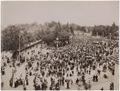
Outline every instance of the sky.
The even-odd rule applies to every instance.
[[[65,23],[69,22],[70,23],[74,23],[85,26],[102,25],[111,25],[114,21],[118,26],[119,20],[119,2],[117,1],[70,1],[72,2],[64,1],[44,1],[46,2],[40,1],[2,1],[1,6],[1,24],[2,28],[4,28],[9,25],[14,24],[24,24],[28,23],[28,24],[36,22],[39,24],[44,24],[45,22],[58,21],[62,23]]]

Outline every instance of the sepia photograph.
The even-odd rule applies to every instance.
[[[113,1],[1,1],[1,90],[34,90],[113,90],[119,90],[119,28],[119,1]]]

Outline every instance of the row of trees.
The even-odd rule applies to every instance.
[[[99,35],[100,36],[105,36],[103,37],[109,36],[110,33],[114,34],[114,36],[118,36],[118,26],[115,25],[115,23],[111,26],[102,26],[104,25],[91,27],[82,26],[75,24],[71,23],[73,24],[66,23],[68,24],[61,24],[60,22],[56,22],[52,21],[53,22],[43,24],[43,25],[35,23],[31,24],[27,24],[11,25],[2,30],[1,35],[2,51],[7,50],[13,50],[13,51],[18,49],[20,45],[21,48],[25,47],[25,45],[30,43],[31,42],[42,39],[43,41],[49,45],[54,45],[54,42],[57,36],[61,42],[64,43],[65,41],[69,41],[69,36],[72,35],[74,36],[74,31],[87,32],[92,32],[92,35],[95,36]]]
[[[2,51],[7,50],[13,50],[11,51],[17,50],[20,46],[21,48],[25,47],[25,45],[30,43],[34,41],[40,40],[41,39],[49,45],[53,45],[54,41],[56,38],[57,37],[58,37],[60,41],[64,41],[69,40],[69,36],[72,34],[74,34],[73,30],[68,24],[64,25],[62,25],[58,22],[49,22],[51,23],[46,23],[43,25],[35,23],[31,24],[11,25],[7,27],[3,30],[2,30],[1,34],[2,33],[1,39],[2,45]]]
[[[118,37],[119,33],[118,29],[119,30],[118,26],[115,25],[115,23],[113,23],[112,26],[104,26],[102,25],[98,26],[94,26],[93,30],[92,31],[92,35],[95,36],[100,36],[108,38],[112,37],[110,38],[113,39],[119,38]]]

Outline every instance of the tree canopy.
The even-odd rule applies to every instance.
[[[54,45],[54,42],[57,36],[59,39],[59,41],[63,43],[64,46],[65,42],[65,41],[69,41],[69,36],[72,35],[74,36],[76,34],[73,32],[77,31],[84,32],[88,31],[85,29],[87,28],[90,33],[91,31],[93,36],[98,36],[96,35],[107,37],[109,38],[110,33],[112,34],[112,38],[114,38],[114,36],[118,36],[118,26],[114,25],[116,24],[114,23],[110,26],[108,26],[100,25],[91,27],[81,26],[73,23],[69,24],[71,23],[62,24],[59,22],[51,21],[53,22],[42,24],[44,25],[35,23],[29,24],[22,24],[10,25],[4,29],[2,30],[1,35],[2,51],[7,50],[13,50],[13,51],[18,49],[20,45],[21,48],[25,47],[25,45],[30,43],[31,42],[36,41],[41,39],[46,43],[49,45]]]

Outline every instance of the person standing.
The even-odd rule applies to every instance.
[[[70,80],[67,79],[67,89],[70,89],[69,84],[70,86]]]
[[[110,84],[110,90],[114,90],[114,83],[112,81]]]

